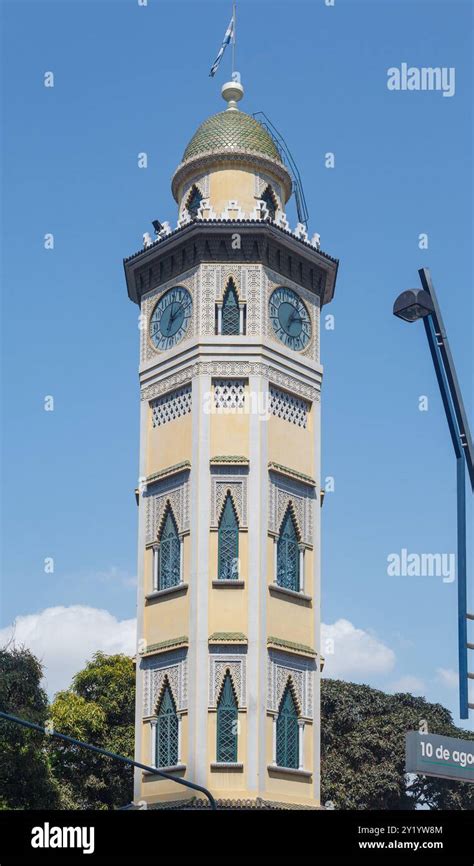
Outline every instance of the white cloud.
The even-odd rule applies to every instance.
[[[459,678],[457,672],[451,669],[437,668],[436,672],[438,681],[444,685],[450,688],[457,688],[459,684]]]
[[[326,660],[324,671],[324,675],[333,678],[360,679],[372,674],[384,674],[393,669],[395,662],[395,653],[375,636],[364,630],[357,628],[349,621],[345,619],[340,619],[332,624],[322,624],[322,652]]]
[[[13,637],[15,644],[27,646],[43,663],[45,678],[44,685],[51,697],[58,690],[69,687],[72,676],[81,669],[94,652],[101,651],[110,654],[119,653],[134,654],[136,642],[136,619],[119,620],[106,610],[79,605],[67,607],[61,606],[44,609],[38,613],[18,617],[13,624],[0,630],[0,646],[4,645]]]
[[[404,675],[391,683],[388,690],[395,693],[400,692],[408,692],[412,694],[421,694],[426,691],[426,687],[423,681],[415,676],[408,674],[409,675]]]

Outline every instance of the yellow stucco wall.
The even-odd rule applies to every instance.
[[[255,192],[255,168],[250,165],[237,168],[228,166],[214,166],[209,173],[209,200],[210,204],[219,217],[227,207],[230,200],[237,200],[240,207],[247,217],[253,212],[258,198]],[[181,185],[178,197],[181,208],[188,198],[190,189],[189,184],[196,184],[202,191],[202,175],[197,173],[194,177],[190,176],[185,183]],[[279,196],[281,185],[277,178],[271,172],[267,172],[264,178],[268,178],[280,206],[283,206]],[[183,203],[183,195],[185,188],[186,190]],[[238,216],[231,214],[229,218]]]
[[[149,413],[148,444],[147,451],[147,476],[186,460],[191,460],[192,446],[192,413],[183,416],[156,427],[152,427],[152,415],[150,408]]]
[[[271,416],[268,423],[268,459],[289,468],[313,477],[314,471],[313,424],[312,412],[311,410],[308,415],[307,428],[302,428],[276,416]]]
[[[225,409],[214,412],[211,417],[211,436],[210,440],[211,448],[211,456],[243,456],[248,458],[249,452],[248,432],[249,428],[249,416],[246,410],[232,410]]]

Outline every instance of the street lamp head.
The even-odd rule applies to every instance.
[[[424,317],[433,312],[433,304],[430,295],[422,289],[414,289],[405,290],[399,295],[394,304],[393,311],[394,315],[408,322],[412,322]]]

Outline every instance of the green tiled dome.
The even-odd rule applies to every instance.
[[[183,163],[205,152],[225,152],[231,149],[251,151],[275,160],[281,164],[282,160],[273,139],[263,126],[251,116],[238,110],[226,110],[212,116],[202,123],[187,146],[183,156]]]

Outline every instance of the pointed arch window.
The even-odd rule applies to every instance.
[[[186,207],[187,210],[192,219],[196,219],[198,217],[198,213],[203,197],[201,192],[197,186],[193,185],[187,200]]]
[[[298,769],[299,765],[299,736],[298,713],[294,698],[288,682],[281,701],[276,724],[276,764],[279,766],[294,769]]]
[[[170,507],[168,507],[165,518],[159,541],[158,558],[158,590],[167,589],[180,584],[181,562],[181,545],[175,520]]]
[[[293,516],[289,506],[282,523],[280,534],[277,544],[277,558],[276,581],[277,585],[296,592],[300,590],[300,556],[297,532]]]
[[[156,767],[172,767],[178,765],[179,751],[179,721],[174,700],[169,685],[166,685],[162,695],[157,715],[156,730]]]
[[[237,700],[233,689],[231,677],[227,670],[217,707],[217,750],[216,758],[218,763],[237,763],[237,731],[238,709]]]
[[[231,279],[224,295],[222,306],[222,335],[239,335],[240,331],[240,315],[239,304],[236,289]]]
[[[238,561],[239,551],[239,527],[238,520],[230,492],[228,492],[226,498],[219,523],[218,534],[218,579],[223,580],[238,579],[239,575]]]
[[[267,187],[261,197],[261,198],[265,203],[267,207],[270,219],[274,221],[276,217],[278,207],[278,203],[275,195],[271,186],[267,186]]]

